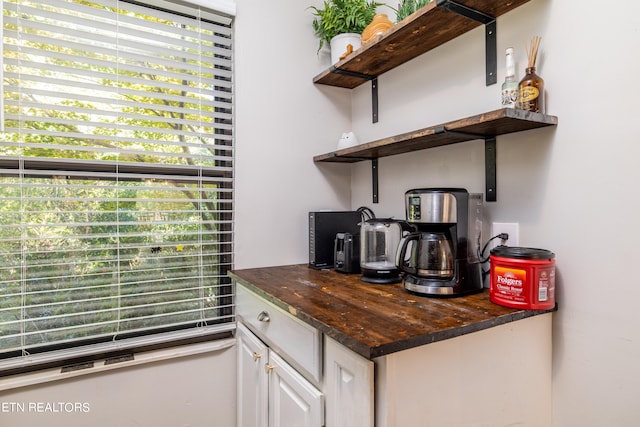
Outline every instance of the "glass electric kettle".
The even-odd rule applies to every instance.
[[[396,253],[400,242],[404,234],[405,234],[414,228],[405,221],[388,218],[384,219],[380,218],[373,218],[362,222],[360,234],[360,264],[362,275],[360,280],[370,283],[395,283],[401,281],[400,271],[396,266]]]

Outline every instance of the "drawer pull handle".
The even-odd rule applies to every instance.
[[[262,322],[268,322],[270,321],[270,317],[268,313],[269,312],[263,311],[258,314],[257,319]]]
[[[267,374],[271,373],[275,368],[277,366],[273,365],[267,364],[265,366],[265,370]]]
[[[253,353],[253,358],[254,362],[258,361],[262,356],[261,354],[254,352]]]

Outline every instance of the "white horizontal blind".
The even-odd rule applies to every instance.
[[[4,132],[0,133],[0,358],[187,328],[213,328],[233,321],[231,284],[226,274],[232,263],[233,163],[232,108],[232,30],[227,17],[216,18],[215,12],[181,8],[179,13],[122,1],[87,2],[76,0],[4,0],[3,30],[4,38]]]

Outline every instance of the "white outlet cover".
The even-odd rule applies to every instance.
[[[491,238],[492,237],[502,233],[506,233],[509,235],[509,239],[505,243],[506,246],[519,246],[519,223],[508,223],[494,222],[492,226]],[[501,239],[494,239],[491,243],[490,247],[492,248],[501,244],[502,244]]]

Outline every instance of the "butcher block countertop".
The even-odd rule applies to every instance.
[[[236,270],[229,273],[230,277],[258,295],[334,339],[353,351],[370,360],[392,353],[474,332],[557,310],[521,310],[496,305],[489,300],[489,291],[453,298],[438,298],[415,295],[405,291],[401,284],[372,284],[361,282],[359,274],[344,274],[329,270],[317,270],[309,268],[306,264],[292,265]]]

